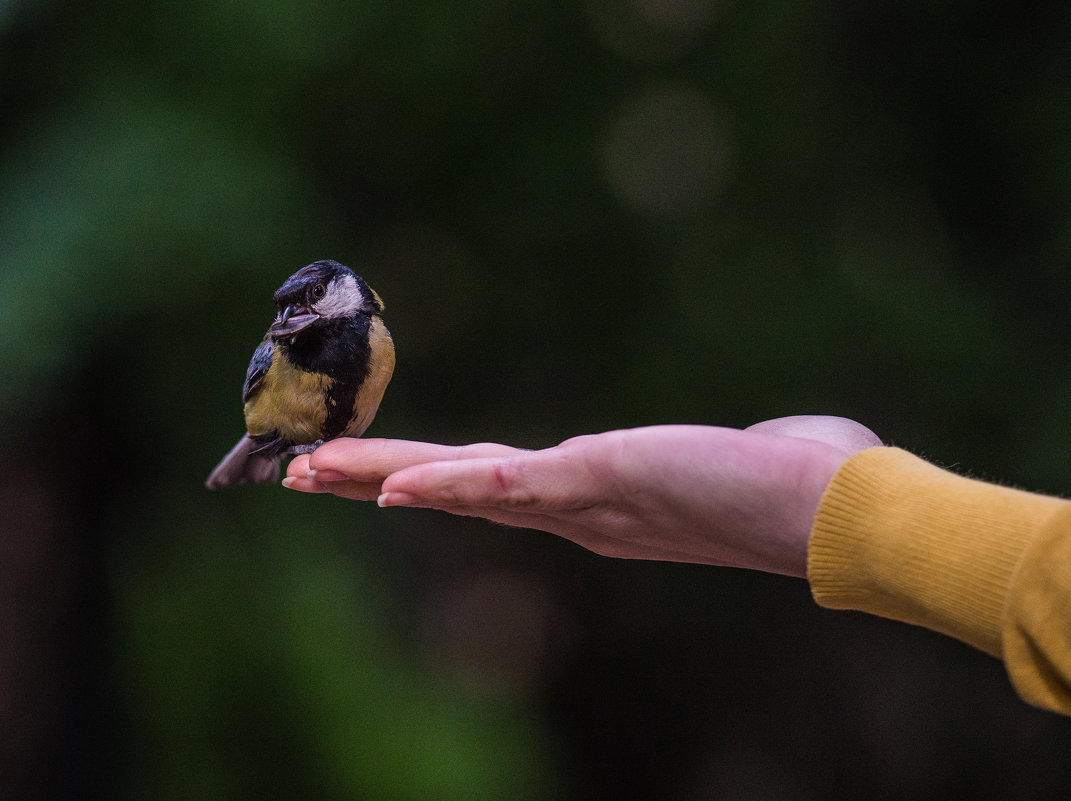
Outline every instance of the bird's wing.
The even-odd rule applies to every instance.
[[[266,337],[254,352],[248,368],[243,389],[243,403],[247,402],[258,390],[264,377],[270,369],[272,363],[274,344],[270,337]]]

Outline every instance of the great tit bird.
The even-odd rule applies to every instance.
[[[250,362],[242,390],[247,433],[208,476],[206,486],[211,490],[244,483],[270,483],[278,480],[280,462],[285,454],[310,452],[325,441],[341,436],[359,437],[372,422],[395,366],[394,342],[381,317],[384,306],[377,293],[349,268],[329,259],[307,265],[292,275],[273,295],[278,313]]]

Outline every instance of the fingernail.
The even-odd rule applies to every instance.
[[[348,475],[339,471],[328,469],[319,470],[311,469],[306,474],[307,479],[321,482],[344,481],[349,479]]]
[[[297,481],[297,478],[292,476],[288,476],[283,479],[281,483],[284,488],[292,488],[293,484]]]
[[[411,494],[402,492],[384,492],[377,499],[377,503],[379,507],[402,506],[409,506],[418,503],[419,499],[415,496]]]

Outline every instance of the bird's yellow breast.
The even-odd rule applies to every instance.
[[[324,400],[325,394],[334,381],[324,374],[298,370],[277,349],[259,390],[245,405],[244,412],[248,432],[255,437],[277,430],[282,438],[298,444],[310,444],[318,440],[327,412]]]
[[[391,336],[382,320],[374,316],[369,331],[369,339],[371,354],[368,373],[357,394],[350,423],[345,432],[346,436],[356,437],[361,436],[371,423],[375,416],[387,386],[392,376],[395,364],[395,352]]]

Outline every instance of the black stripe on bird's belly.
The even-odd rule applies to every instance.
[[[341,435],[348,426],[354,412],[354,405],[360,387],[369,374],[371,357],[369,339],[370,317],[359,314],[352,318],[332,320],[319,324],[297,336],[294,341],[284,340],[282,346],[291,361],[298,369],[325,374],[333,379],[325,397],[327,412],[321,431],[321,438],[327,440]]]
[[[321,429],[322,433],[322,439],[327,440],[335,438],[342,434],[349,425],[354,413],[354,407],[357,395],[362,381],[337,379],[330,388],[326,396],[327,414]]]

